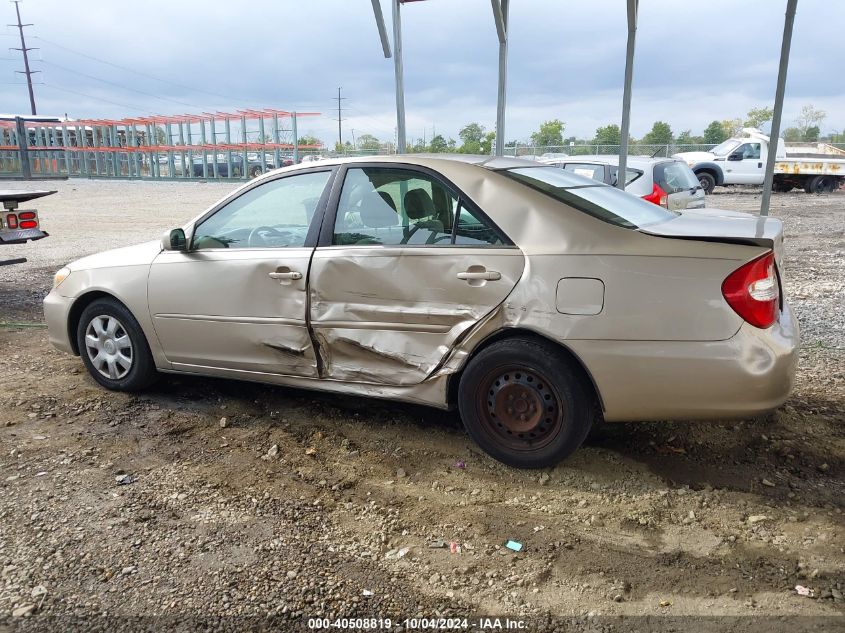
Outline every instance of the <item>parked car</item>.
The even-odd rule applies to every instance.
[[[231,158],[232,170],[231,177],[240,178],[245,172],[251,179],[275,168],[272,162],[263,162],[256,156],[247,158],[247,166],[245,171],[243,164],[243,156],[235,153]],[[206,167],[203,171],[203,156],[194,156],[192,164],[192,176],[198,178],[215,176],[214,168],[215,158],[212,154],[205,159]],[[218,177],[226,178],[230,177],[229,168],[229,159],[224,155],[217,155],[216,160]]]
[[[147,388],[160,372],[223,377],[458,408],[469,435],[491,456],[515,467],[546,467],[566,457],[579,446],[595,421],[750,417],[780,406],[792,389],[799,329],[779,283],[782,258],[782,221],[735,212],[671,211],[569,171],[525,160],[484,156],[401,156],[328,160],[275,171],[242,186],[185,225],[166,232],[161,239],[82,258],[59,270],[44,306],[50,341],[61,350],[80,356],[91,377],[107,389],[130,391]]]
[[[625,191],[672,210],[703,208],[705,204],[705,193],[696,176],[684,161],[674,159],[633,156],[629,156],[626,169],[627,175]],[[580,175],[614,186],[617,184],[619,157],[614,155],[593,155],[554,159],[547,159],[543,161]]]
[[[301,158],[300,162],[303,163],[316,162],[321,161],[327,158],[319,154],[307,154]]]

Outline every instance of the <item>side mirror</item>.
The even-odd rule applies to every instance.
[[[172,251],[183,251],[187,250],[187,242],[185,233],[182,228],[177,228],[164,233],[161,240],[161,246],[163,250]]]
[[[730,161],[738,161],[743,160],[743,154],[741,153],[733,153],[728,156],[727,160]]]

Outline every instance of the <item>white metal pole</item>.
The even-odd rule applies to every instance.
[[[505,139],[505,120],[506,98],[508,39],[507,31],[508,27],[509,0],[491,0],[499,39],[499,66],[497,112],[495,151],[495,155],[502,156],[504,151]]]
[[[394,46],[393,54],[394,60],[396,105],[397,113],[397,153],[402,154],[406,152],[405,129],[405,112],[402,55],[400,0],[392,0],[393,10],[392,9]]]
[[[797,6],[797,0],[787,0],[779,68],[776,91],[765,172],[761,205],[760,216],[768,216],[769,210],[774,168],[780,133],[782,111],[785,92],[785,87],[793,27]]]
[[[619,160],[616,187],[625,190],[628,149],[628,143],[630,124],[630,115],[633,67],[637,22],[638,0],[627,0],[628,36],[627,40],[625,74],[623,96],[623,105]]]

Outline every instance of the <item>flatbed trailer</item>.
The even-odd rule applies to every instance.
[[[0,201],[4,207],[0,218],[0,246],[25,243],[42,239],[50,235],[41,229],[37,209],[19,209],[20,204],[39,198],[56,193],[56,191],[39,190],[34,191],[12,190],[0,190]],[[0,266],[22,263],[27,262],[26,258],[17,257],[12,259],[0,260]]]

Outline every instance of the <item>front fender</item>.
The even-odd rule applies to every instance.
[[[695,164],[692,168],[693,171],[697,176],[701,171],[705,171],[713,173],[716,181],[716,185],[722,185],[724,182],[724,173],[720,165],[711,161],[704,162]]]

